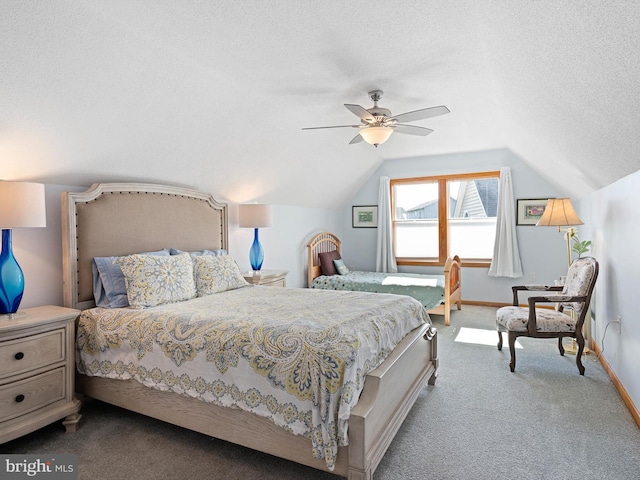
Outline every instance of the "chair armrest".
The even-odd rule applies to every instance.
[[[512,286],[513,300],[513,306],[519,306],[518,297],[518,291],[563,291],[563,286],[548,285],[540,284],[529,284],[531,285],[526,285]]]
[[[576,302],[586,302],[586,296],[576,296],[566,295],[552,294],[554,295],[537,296],[533,296],[528,298],[529,308],[535,309],[535,303],[543,303]]]
[[[536,303],[548,303],[571,302],[579,302],[586,303],[588,297],[584,296],[577,296],[553,294],[552,295],[534,296],[528,298],[529,314],[528,329],[529,335],[534,336],[537,331],[537,324]]]

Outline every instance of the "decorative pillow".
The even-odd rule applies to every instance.
[[[322,275],[336,275],[337,271],[334,264],[334,260],[338,260],[341,259],[340,253],[336,250],[330,252],[318,253]]]
[[[194,271],[197,296],[199,297],[211,294],[239,288],[249,284],[242,275],[235,260],[230,255],[217,256],[207,255],[192,257],[194,264]]]
[[[195,297],[196,293],[191,256],[187,253],[170,256],[133,255],[115,259],[114,262],[119,264],[124,275],[127,288],[127,295],[130,306],[135,307],[147,307],[187,300]]]
[[[93,282],[93,288],[95,301],[97,306],[109,308],[121,308],[129,306],[125,279],[119,264],[113,262],[117,257],[95,257],[92,262]],[[159,251],[140,253],[144,255],[169,256],[169,250],[164,249]]]
[[[338,259],[333,261],[335,267],[340,275],[345,275],[349,273],[350,272],[348,268],[342,259]]]
[[[221,255],[227,255],[227,251],[224,249],[210,250],[206,250],[188,252],[193,256],[208,255],[220,256]],[[174,248],[170,248],[170,255],[177,255],[185,252]]]

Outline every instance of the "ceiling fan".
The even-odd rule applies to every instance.
[[[361,123],[357,125],[347,125],[316,127],[306,127],[302,130],[333,128],[356,128],[360,131],[348,144],[354,144],[363,140],[376,147],[388,140],[393,132],[422,136],[426,136],[434,131],[428,128],[402,123],[426,119],[449,113],[449,109],[445,106],[438,106],[421,109],[393,116],[390,110],[377,106],[383,94],[383,90],[373,90],[367,93],[375,105],[371,108],[366,109],[359,105],[345,103],[345,107],[360,118]]]

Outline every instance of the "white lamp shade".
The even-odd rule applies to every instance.
[[[0,181],[0,228],[5,229],[10,229],[24,227],[46,227],[45,192],[44,185],[36,183]]]
[[[572,205],[569,198],[556,198],[554,199],[549,199],[542,216],[536,224],[538,226],[565,226],[582,225],[583,221],[579,218]]]
[[[254,228],[270,227],[272,224],[272,210],[271,205],[263,204],[241,204],[239,207],[239,227]]]
[[[363,138],[366,142],[372,145],[378,145],[383,143],[387,141],[393,132],[393,129],[389,127],[367,127],[360,130],[359,133]]]

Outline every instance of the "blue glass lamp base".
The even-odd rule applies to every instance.
[[[264,257],[264,252],[262,247],[259,241],[258,232],[258,228],[254,228],[254,240],[252,245],[250,249],[250,255],[249,257],[251,266],[254,271],[260,271],[263,263]]]
[[[0,254],[0,314],[13,314],[17,311],[23,295],[24,289],[24,278],[23,273],[13,254],[12,250],[11,229],[2,229],[2,250]]]

